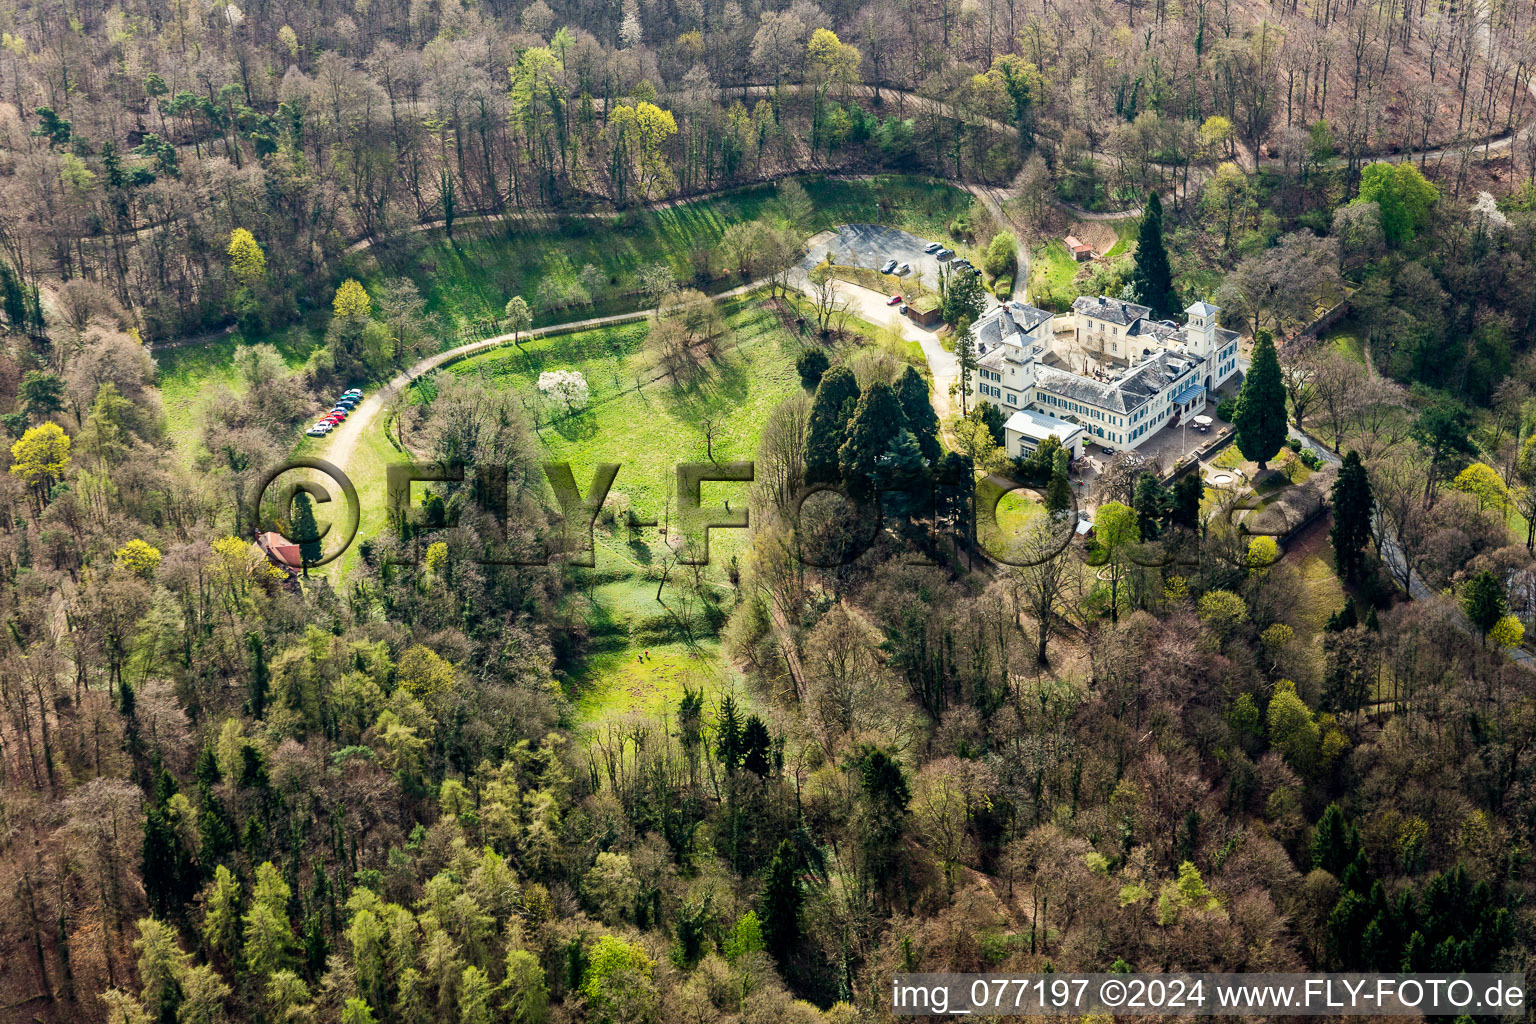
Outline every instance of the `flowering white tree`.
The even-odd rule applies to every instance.
[[[1495,233],[1508,226],[1508,219],[1498,208],[1495,198],[1489,193],[1485,191],[1480,191],[1471,205],[1471,212],[1481,229],[1490,233]]]
[[[580,371],[560,370],[541,372],[537,385],[540,392],[551,400],[558,399],[563,400],[568,413],[584,408],[590,398],[588,384]]]

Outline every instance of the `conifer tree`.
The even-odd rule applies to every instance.
[[[1179,300],[1172,282],[1172,272],[1163,237],[1163,210],[1158,193],[1152,192],[1148,197],[1140,226],[1131,284],[1136,301],[1151,308],[1155,318],[1162,319],[1173,316],[1179,310]]]
[[[1198,531],[1200,522],[1200,503],[1203,496],[1202,476],[1197,472],[1191,472],[1178,479],[1172,487],[1172,497],[1169,512],[1169,521],[1171,526],[1181,526],[1192,531]]]
[[[1313,834],[1311,845],[1313,867],[1341,876],[1344,870],[1354,859],[1359,850],[1360,842],[1358,831],[1347,821],[1338,803],[1330,803],[1319,820]]]
[[[252,717],[260,721],[264,716],[270,673],[266,663],[263,640],[260,632],[252,631],[247,633],[246,640],[251,656],[251,664],[248,685],[247,710]]]
[[[804,460],[806,483],[835,483],[840,479],[839,452],[845,440],[845,431],[860,395],[859,387],[851,371],[839,365],[825,372],[816,390],[807,426]]]
[[[174,778],[158,762],[152,769],[152,790],[143,825],[142,874],[145,892],[150,908],[158,918],[178,917],[194,892],[196,881],[196,870],[189,853],[182,843],[171,801],[179,793]]]
[[[798,943],[800,934],[800,913],[804,898],[798,878],[798,853],[791,842],[786,839],[780,842],[768,866],[760,896],[762,934],[768,949],[782,967],[788,960]]]
[[[893,385],[908,429],[913,435],[930,467],[936,464],[943,452],[938,438],[939,422],[931,404],[927,382],[909,364]]]
[[[310,496],[302,490],[296,490],[294,495],[290,529],[290,536],[298,542],[303,576],[308,579],[308,567],[318,563],[323,554],[321,539]]]
[[[1250,367],[1239,394],[1235,423],[1238,446],[1244,457],[1257,463],[1261,472],[1267,468],[1267,462],[1278,454],[1287,437],[1286,398],[1282,376],[1271,333],[1262,329],[1257,334]]]
[[[770,760],[769,756],[771,740],[767,727],[757,715],[750,715],[746,720],[742,733],[742,767],[760,777],[766,777],[770,769]]]
[[[740,764],[742,755],[742,744],[741,727],[734,699],[728,694],[721,701],[718,718],[716,749],[720,761],[728,773],[734,772]]]
[[[1051,475],[1045,495],[1046,510],[1054,515],[1064,515],[1072,506],[1072,496],[1067,472],[1067,456],[1065,450],[1058,448],[1053,457]]]
[[[1346,456],[1332,491],[1333,524],[1330,530],[1330,536],[1335,552],[1337,568],[1341,577],[1352,581],[1358,578],[1363,565],[1365,547],[1370,537],[1374,501],[1368,477],[1358,452],[1351,450]]]
[[[1506,613],[1506,598],[1503,587],[1499,580],[1491,571],[1483,570],[1472,577],[1465,585],[1462,597],[1462,606],[1468,618],[1485,642],[1489,632]]]
[[[868,495],[873,493],[893,443],[905,427],[904,416],[894,391],[888,384],[877,382],[859,397],[851,422],[847,428],[845,440],[839,451],[839,465],[842,477],[849,489],[857,494]]]
[[[1153,474],[1145,473],[1138,479],[1133,499],[1133,506],[1136,512],[1141,536],[1144,541],[1155,540],[1160,535],[1161,525],[1167,516],[1169,505],[1169,494]]]

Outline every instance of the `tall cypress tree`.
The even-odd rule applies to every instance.
[[[719,710],[716,745],[717,755],[728,773],[734,772],[740,764],[742,753],[741,727],[734,700],[729,694],[722,699]]]
[[[298,542],[303,574],[307,579],[309,567],[318,563],[323,553],[321,538],[315,516],[311,499],[307,491],[295,490],[291,515],[290,536]]]
[[[785,965],[798,943],[800,932],[800,912],[804,896],[799,884],[797,868],[799,857],[793,844],[786,838],[780,842],[769,864],[760,896],[762,931],[767,948],[781,966]]]
[[[1352,449],[1346,456],[1332,491],[1333,520],[1330,536],[1335,552],[1337,569],[1340,575],[1347,580],[1357,580],[1363,564],[1365,546],[1369,539],[1374,502],[1369,480],[1358,453]]]
[[[840,478],[839,451],[844,442],[846,428],[860,395],[860,389],[851,371],[841,365],[826,371],[817,387],[808,421],[804,460],[807,483],[836,483]]]
[[[246,643],[251,655],[250,675],[248,681],[248,691],[247,710],[252,717],[258,720],[263,719],[270,674],[265,658],[263,640],[259,632],[251,631],[246,634]]]
[[[1140,226],[1131,283],[1136,301],[1151,308],[1156,318],[1169,318],[1179,310],[1180,303],[1172,281],[1172,272],[1163,237],[1163,210],[1158,193],[1152,192],[1148,196]]]
[[[1267,462],[1278,454],[1288,433],[1286,417],[1286,395],[1272,335],[1265,329],[1257,332],[1250,368],[1239,393],[1235,423],[1237,444],[1244,457],[1257,463],[1261,471],[1267,468]]]
[[[1053,456],[1051,475],[1045,494],[1045,505],[1047,510],[1054,515],[1063,515],[1071,508],[1072,496],[1068,474],[1068,462],[1065,450],[1058,447]]]
[[[1182,526],[1192,531],[1197,531],[1200,524],[1200,503],[1203,496],[1203,484],[1200,472],[1186,473],[1175,482],[1172,488],[1172,498],[1169,514],[1169,522],[1171,526]]]
[[[936,464],[943,452],[938,439],[939,422],[930,402],[928,384],[910,364],[898,378],[894,386],[908,428],[917,440],[923,456],[931,467]]]
[[[846,439],[838,452],[841,476],[851,491],[866,495],[873,493],[877,485],[877,479],[894,442],[905,427],[905,419],[894,391],[887,383],[875,382],[860,397],[846,432]]]
[[[770,754],[771,738],[766,726],[758,716],[750,715],[746,720],[742,733],[742,746],[743,750],[742,765],[745,769],[761,777],[766,777],[770,769]]]

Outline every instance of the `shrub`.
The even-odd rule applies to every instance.
[[[1234,396],[1225,396],[1218,402],[1216,413],[1219,418],[1230,423],[1234,418],[1236,413],[1236,400]]]
[[[804,387],[808,389],[814,389],[819,383],[830,364],[827,355],[819,348],[807,348],[801,353],[796,362],[796,368]]]
[[[1001,301],[1006,301],[1012,296],[1013,290],[1013,280],[1011,276],[1005,276],[997,279],[994,288],[994,295]]]
[[[990,276],[996,278],[1006,275],[1011,275],[1016,271],[1017,257],[1017,242],[1013,233],[1005,230],[997,233],[990,242],[983,258],[983,267]]]

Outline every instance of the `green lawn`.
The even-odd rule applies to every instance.
[[[677,463],[705,461],[710,455],[702,425],[707,418],[719,423],[711,451],[716,462],[754,458],[762,425],[773,407],[801,388],[794,364],[801,346],[755,296],[725,304],[729,339],[717,360],[684,386],[654,378],[649,358],[642,350],[645,326],[633,325],[562,335],[529,343],[523,352],[508,346],[456,363],[446,371],[461,376],[482,374],[499,386],[523,390],[532,398],[539,371],[558,368],[580,370],[588,381],[593,401],[587,410],[543,426],[539,433],[549,457],[569,462],[584,489],[596,463],[617,462],[622,467],[613,487],[641,516],[664,516],[668,487]],[[706,502],[729,496],[745,502],[745,484],[705,484]]]
[[[985,549],[999,552],[1006,551],[1009,543],[1032,517],[1044,514],[1045,509],[1034,489],[1016,489],[1004,492],[993,478],[989,476],[978,480],[976,497],[978,540]]]
[[[1069,305],[1075,297],[1071,286],[1080,266],[1060,239],[1053,239],[1031,251],[1029,293],[1033,303],[1052,301]]]
[[[440,230],[417,233],[387,249],[368,250],[350,258],[349,270],[372,288],[386,278],[403,275],[414,279],[439,321],[437,332],[441,349],[460,343],[459,327],[480,338],[474,324],[491,315],[499,317],[509,296],[520,293],[533,302],[545,278],[574,280],[588,263],[600,269],[606,281],[592,305],[534,310],[537,325],[630,311],[637,307],[636,274],[640,266],[665,261],[679,277],[713,291],[727,290],[738,281],[724,276],[695,280],[696,263],[717,257],[720,239],[728,225],[757,218],[772,210],[776,186],[758,185],[656,211],[637,211],[591,219],[553,216],[513,225],[463,224],[451,240]],[[903,175],[851,181],[808,176],[801,178],[815,210],[805,236],[846,223],[876,223],[899,227],[953,246],[964,244],[949,234],[949,223],[972,206],[972,196],[949,185]],[[242,336],[236,333],[212,343],[157,352],[168,429],[184,459],[194,457],[202,412],[219,385],[236,386],[230,359]],[[321,341],[322,317],[319,325],[299,325],[256,340],[274,343],[292,366],[299,367]],[[328,310],[332,283],[326,282],[311,303]]]
[[[1141,223],[1139,218],[1128,218],[1123,220],[1111,221],[1117,233],[1117,241],[1108,251],[1103,254],[1103,259],[1112,259],[1121,255],[1134,248],[1138,237]]]
[[[712,453],[719,462],[754,458],[763,423],[775,405],[801,389],[794,362],[801,345],[757,296],[727,304],[725,313],[731,339],[713,365],[684,387],[655,377],[642,347],[645,327],[628,326],[563,335],[529,342],[524,353],[508,346],[455,364],[444,371],[461,376],[483,375],[500,387],[532,392],[540,369],[578,369],[587,377],[594,401],[586,411],[544,426],[539,433],[547,458],[569,462],[584,492],[597,462],[615,462],[622,465],[609,500],[634,509],[638,516],[666,521],[676,464],[708,460],[701,422],[707,415],[720,419]],[[589,724],[612,712],[657,712],[676,705],[685,688],[702,689],[712,698],[740,681],[722,656],[717,630],[735,603],[727,568],[744,550],[746,531],[718,530],[710,532],[710,564],[697,580],[688,567],[675,567],[659,601],[656,588],[667,556],[657,529],[645,529],[632,536],[622,522],[600,522],[595,534],[597,568],[575,571],[591,601],[587,622],[593,654],[564,684],[579,723]],[[747,483],[704,483],[703,502],[746,507]]]
[[[1352,330],[1340,330],[1326,336],[1326,341],[1330,348],[1359,363],[1364,363],[1364,343],[1363,338]]]
[[[1306,555],[1301,561],[1299,567],[1305,598],[1300,611],[1301,618],[1313,636],[1321,635],[1329,617],[1345,604],[1345,594],[1334,568],[1331,545],[1325,542],[1322,552]]]
[[[1216,467],[1226,469],[1236,469],[1240,467],[1247,461],[1235,443],[1227,446],[1213,459],[1211,464]]]
[[[591,586],[592,612],[588,619],[590,653],[583,664],[563,682],[578,724],[590,724],[609,714],[655,714],[675,709],[685,690],[703,691],[710,706],[723,690],[738,688],[740,675],[725,663],[719,640],[712,635],[681,636],[669,607],[683,611],[673,589],[662,594],[665,605],[656,601],[656,584],[639,573],[624,575],[600,569],[591,571],[610,581]],[[599,566],[610,562],[619,538],[598,532]],[[728,592],[717,587],[722,614],[729,609],[731,598]]]
[[[521,293],[533,306],[537,325],[635,309],[640,267],[665,262],[679,280],[715,291],[739,282],[722,267],[718,245],[728,225],[752,220],[774,211],[776,188],[762,184],[662,209],[591,217],[548,217],[536,223],[463,224],[450,240],[442,230],[418,233],[407,242],[354,257],[354,270],[370,287],[387,277],[405,275],[418,282],[431,311],[441,316],[450,330],[488,316],[499,317],[508,298]],[[880,223],[898,227],[953,245],[948,223],[972,204],[971,196],[951,186],[903,176],[889,176],[865,181],[802,178],[815,210],[805,235],[849,223]],[[587,265],[599,271],[600,281],[589,303],[559,304],[538,301],[545,283],[563,289],[576,284]]]
[[[225,387],[238,396],[244,389],[232,364],[234,350],[245,341],[239,334],[232,334],[207,344],[162,350],[155,354],[158,382],[168,432],[183,462],[190,464],[196,456],[205,411]],[[263,339],[275,345],[290,367],[297,369],[303,366],[312,348],[302,331]]]

